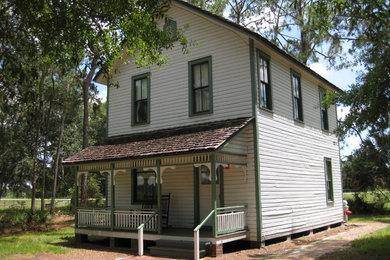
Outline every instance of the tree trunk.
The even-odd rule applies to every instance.
[[[43,151],[44,155],[42,166],[43,166],[42,172],[42,176],[41,193],[41,211],[44,211],[45,207],[45,183],[46,171],[47,153],[47,132],[46,134],[44,143],[44,147]]]
[[[57,147],[55,163],[54,170],[54,174],[53,185],[51,202],[50,207],[50,214],[54,214],[54,209],[56,196],[56,192],[58,175],[58,170],[60,161],[60,157],[62,148],[62,143],[64,132],[65,119],[66,117],[67,105],[65,102],[63,109],[61,119],[60,130]],[[67,92],[67,95],[70,91],[71,87],[75,75],[73,73],[72,77],[68,83],[66,88]]]
[[[98,67],[96,58],[94,58],[92,62],[91,68],[83,82],[83,102],[84,108],[83,129],[83,149],[87,148],[88,147],[89,137],[89,123],[88,125],[89,117],[89,88],[92,82],[93,77]],[[82,206],[86,206],[87,194],[87,176],[85,173],[82,178],[81,193],[81,200],[80,205]]]
[[[36,186],[37,168],[37,161],[38,149],[39,141],[40,129],[40,125],[38,124],[36,132],[34,149],[33,160],[33,169],[32,184],[31,182],[32,187],[31,204],[31,214],[34,215],[35,213],[35,204]]]
[[[50,206],[50,214],[53,214],[54,210],[56,195],[57,182],[58,176],[58,172],[60,157],[62,146],[62,142],[64,130],[65,119],[66,113],[66,109],[64,108],[61,120],[60,130],[58,143],[57,148],[55,163],[53,186],[51,203]]]

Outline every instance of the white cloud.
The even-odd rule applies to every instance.
[[[325,66],[323,64],[319,63],[313,63],[309,65],[309,69],[310,68],[314,71],[316,72],[323,77],[326,77],[330,72],[331,74],[332,70],[327,70]]]

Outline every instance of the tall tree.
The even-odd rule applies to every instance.
[[[33,0],[25,2],[14,0],[7,0],[0,3],[1,38],[0,49],[1,105],[2,107],[11,106],[23,99],[25,106],[23,111],[26,116],[33,110],[36,114],[27,118],[35,132],[27,131],[30,135],[34,134],[34,151],[30,155],[34,161],[31,174],[32,193],[33,197],[32,208],[32,214],[35,209],[35,191],[38,151],[42,143],[42,131],[43,105],[34,98],[40,98],[46,86],[39,81],[45,82],[44,68],[54,66],[60,71],[75,70],[77,80],[81,80],[84,93],[85,108],[84,133],[84,146],[88,146],[88,104],[92,78],[96,74],[97,68],[101,68],[102,73],[108,73],[114,60],[123,57],[136,57],[138,65],[144,65],[152,63],[163,64],[167,59],[161,54],[162,50],[173,46],[175,41],[180,40],[185,49],[186,41],[179,29],[175,35],[160,29],[158,21],[163,18],[169,4],[168,0],[111,1],[105,0],[70,1],[52,0],[47,1]],[[10,112],[14,110],[5,108]],[[6,121],[3,125],[9,125]],[[58,76],[64,75],[60,72]],[[124,49],[125,53],[120,51]]]

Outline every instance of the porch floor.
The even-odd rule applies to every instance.
[[[144,240],[156,241],[161,239],[170,240],[193,241],[194,235],[193,229],[189,228],[183,228],[172,227],[163,229],[162,234],[155,233],[149,232],[144,231]],[[137,231],[113,231],[105,229],[87,228],[76,228],[75,231],[76,234],[81,234],[97,236],[108,237],[122,238],[133,239],[138,239],[138,235]],[[234,233],[227,235],[222,235],[215,238],[212,235],[212,231],[210,227],[205,227],[200,230],[200,242],[211,242],[214,244],[219,244],[247,238],[248,231],[242,231]]]

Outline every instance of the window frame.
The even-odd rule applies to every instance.
[[[321,123],[321,127],[323,131],[329,131],[329,120],[328,107],[327,107],[321,103],[326,95],[326,89],[320,86],[319,89],[319,102],[320,113]],[[326,115],[324,118],[324,113],[326,113]]]
[[[132,99],[131,106],[131,125],[134,126],[149,124],[150,124],[150,82],[151,84],[150,76],[150,72],[149,72],[141,74],[137,75],[136,75],[132,77],[131,90]],[[147,80],[147,93],[146,120],[145,122],[137,122],[136,119],[136,88],[135,83],[137,80],[141,80],[143,79],[146,78]]]
[[[333,176],[332,163],[332,159],[327,157],[324,157],[324,163],[325,183],[326,201],[328,205],[333,205],[334,201],[334,193]]]
[[[258,49],[256,49],[257,59],[257,81],[258,101],[259,107],[266,110],[272,111],[273,109],[273,98],[271,77],[270,60],[270,56]],[[260,76],[260,72],[259,63],[260,59],[264,60],[267,64],[267,73],[268,83],[261,81]],[[261,83],[263,83],[267,86],[265,91],[267,94],[267,104],[264,106],[262,103],[262,99]]]
[[[294,120],[295,120],[302,123],[304,122],[303,101],[302,92],[302,84],[301,75],[297,72],[293,70],[291,70],[291,86],[292,100],[293,112],[293,116]],[[294,88],[294,78],[297,78],[299,81],[299,92],[298,107],[296,110],[295,100],[296,100]],[[298,115],[297,116],[296,111],[298,111]]]
[[[143,200],[139,200],[141,199],[137,198],[137,176],[138,178],[137,174],[140,173],[153,173],[156,179],[155,186],[154,194],[155,198],[153,198],[156,203],[157,201],[157,176],[156,172],[149,170],[150,171],[145,171],[137,169],[133,169],[132,172],[131,190],[132,189],[131,195],[132,193],[131,202],[133,204],[142,204],[150,201]]]
[[[209,114],[213,113],[213,92],[212,71],[212,59],[211,55],[206,57],[194,60],[188,62],[188,78],[189,100],[189,116],[195,116],[200,115]],[[193,66],[202,64],[207,62],[208,64],[208,86],[209,96],[208,100],[209,104],[209,109],[203,111],[195,112],[195,104],[196,106],[193,84]]]

